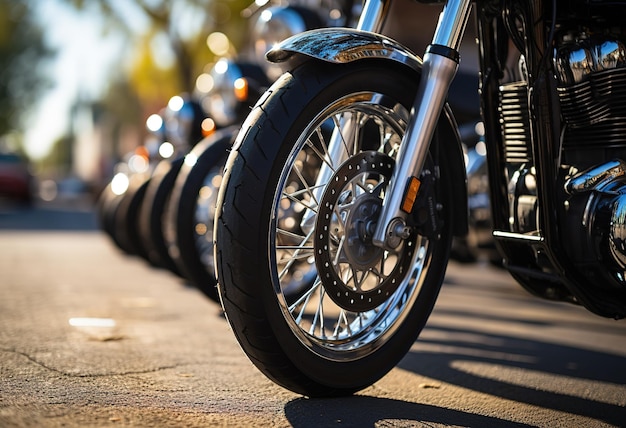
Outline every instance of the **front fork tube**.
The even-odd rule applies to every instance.
[[[427,53],[424,58],[423,71],[417,95],[396,160],[396,164],[387,190],[388,196],[384,199],[383,204],[376,228],[372,238],[374,245],[384,248],[392,249],[398,246],[402,239],[407,239],[410,233],[405,220],[411,211],[400,209],[404,204],[405,194],[411,177],[419,176],[426,159],[433,134],[446,98],[449,86],[456,72],[458,64],[454,60],[438,55],[431,55]],[[409,203],[411,210],[413,204]]]
[[[458,68],[458,50],[470,12],[471,4],[470,0],[449,0],[441,13],[432,44],[428,47],[424,57],[422,75],[405,134],[402,141],[388,191],[388,196],[385,198],[373,237],[374,245],[391,250],[397,247],[402,240],[408,238],[410,231],[407,226],[406,219],[410,212],[405,206],[406,189],[412,177],[418,178],[426,160],[431,140],[446,99],[449,88]]]

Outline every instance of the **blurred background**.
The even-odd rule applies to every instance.
[[[246,35],[246,21],[240,12],[251,4],[248,0],[40,0],[0,0],[0,204],[9,200],[22,202],[62,200],[86,195],[95,200],[112,175],[116,164],[139,147],[149,147],[149,138],[155,138],[146,125],[149,118],[163,110],[173,96],[193,93],[217,58],[237,55]]]
[[[178,158],[216,130],[241,123],[260,94],[278,75],[264,59],[264,54],[274,43],[300,31],[321,26],[353,26],[360,12],[361,0],[119,0],[0,0],[0,207],[37,204],[63,206],[79,201],[94,205],[108,185],[117,196],[127,191],[130,175],[152,174],[160,160]],[[441,7],[404,0],[393,2],[383,32],[418,53],[422,52],[433,32]],[[468,125],[472,135],[465,142],[472,147],[476,140],[475,125],[478,121],[477,58],[474,38],[467,37],[460,73],[453,86],[450,102],[459,122]],[[237,87],[238,77],[244,78],[245,87]],[[420,31],[405,31],[417,24]],[[279,6],[295,5],[290,11]],[[125,178],[120,186],[115,177]]]

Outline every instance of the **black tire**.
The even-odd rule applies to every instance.
[[[216,286],[215,269],[213,259],[213,228],[216,199],[225,161],[235,132],[235,128],[226,128],[206,138],[196,145],[186,157],[176,178],[166,210],[166,218],[164,231],[170,255],[185,278],[212,300],[219,301]]]
[[[415,233],[400,246],[397,255],[379,250],[364,238],[342,248],[334,244],[344,231],[358,230],[353,219],[341,231],[331,202],[336,198],[336,209],[348,207],[348,198],[358,208],[380,204],[382,192],[379,185],[387,182],[394,162],[392,158],[403,133],[410,106],[417,89],[418,74],[387,62],[359,61],[341,66],[309,62],[280,78],[257,104],[242,127],[228,160],[219,195],[215,229],[218,287],[223,308],[240,345],[251,360],[267,377],[286,388],[307,396],[334,396],[351,394],[374,383],[392,369],[407,352],[426,322],[432,310],[445,274],[452,237],[452,186],[465,183],[452,183],[446,172],[449,162],[433,143],[425,170],[431,173],[430,195],[435,199],[437,228],[429,231],[417,224]],[[319,155],[324,149],[325,130],[321,124],[328,112],[338,118],[339,108],[359,110],[364,124],[351,156],[342,166],[332,166],[337,170],[316,206],[312,188],[320,164]],[[334,267],[330,255],[360,257],[352,248],[360,248],[382,267],[395,259],[396,265],[390,274],[379,274],[377,263],[363,268],[342,261]],[[304,263],[317,272],[317,280],[303,279],[306,283],[295,296],[284,287],[294,281],[289,275],[293,265],[301,269]],[[329,215],[332,222],[317,214],[314,233],[302,231],[303,212],[311,208]],[[333,271],[357,270],[355,290],[333,277]],[[304,311],[313,300],[336,313],[309,313]],[[373,303],[343,299],[343,290],[351,297],[363,295]],[[335,178],[347,180],[352,187],[334,187]],[[367,192],[356,185],[361,178],[368,181]],[[372,290],[365,290],[366,278],[375,282]],[[300,217],[287,219],[295,205]],[[390,293],[383,300],[369,291]],[[385,108],[377,101],[371,102],[373,94],[379,94]],[[319,134],[308,129],[315,121]],[[330,295],[339,289],[340,297]]]
[[[139,213],[139,233],[143,249],[150,263],[154,266],[166,269],[180,276],[179,268],[170,256],[163,234],[164,213],[178,174],[185,158],[181,157],[172,160],[163,160],[156,167],[148,185]]]
[[[110,182],[103,190],[98,199],[96,210],[98,215],[98,219],[100,227],[116,246],[120,249],[124,251],[123,244],[117,241],[115,233],[115,224],[116,212],[122,197],[121,195],[117,195],[112,191]]]
[[[115,210],[114,227],[113,233],[115,237],[114,239],[119,245],[122,250],[131,255],[135,255],[143,258],[147,260],[147,255],[144,251],[139,234],[138,225],[138,217],[139,211],[150,177],[142,174],[131,175],[129,187],[121,197]]]

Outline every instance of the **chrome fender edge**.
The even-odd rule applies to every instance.
[[[266,54],[266,58],[272,63],[280,63],[292,60],[300,56],[313,58],[333,63],[345,63],[368,58],[381,58],[395,61],[408,66],[416,70],[420,70],[422,66],[422,60],[405,47],[391,39],[379,34],[347,28],[333,27],[306,31],[293,36],[281,42],[275,46]]]

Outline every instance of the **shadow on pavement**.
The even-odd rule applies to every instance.
[[[453,328],[430,323],[425,327],[432,333],[417,341],[415,346],[396,367],[401,369],[456,386],[510,401],[594,419],[615,426],[624,426],[624,407],[594,399],[591,391],[579,390],[576,385],[589,385],[589,381],[600,383],[597,388],[613,387],[617,389],[626,384],[623,356],[576,347],[498,334],[485,333],[477,330]],[[285,406],[286,417],[294,427],[337,426],[372,427],[384,421],[394,420],[422,425],[439,424],[446,426],[521,427],[526,425],[492,417],[487,417],[437,406],[363,396],[326,399],[295,399]],[[476,314],[458,312],[459,317],[470,317]]]
[[[312,428],[333,426],[350,427],[373,427],[385,420],[389,423],[402,421],[404,424],[413,423],[420,426],[427,426],[431,424],[440,424],[446,426],[467,426],[488,428],[505,426],[513,428],[529,427],[527,425],[504,420],[431,405],[413,403],[397,400],[363,396],[326,399],[313,399],[299,398],[288,403],[285,407],[285,415],[294,428]]]
[[[528,340],[501,335],[487,334],[473,330],[451,329],[430,324],[428,328],[445,333],[466,334],[473,340],[444,340],[420,339],[420,342],[434,347],[443,346],[448,350],[458,349],[459,352],[444,352],[412,351],[399,363],[398,367],[430,378],[504,399],[591,418],[620,427],[624,421],[624,407],[581,397],[585,391],[571,390],[571,394],[563,391],[563,387],[549,385],[529,386],[527,380],[529,376],[545,375],[563,379],[583,380],[619,385],[626,385],[626,373],[623,369],[624,360],[622,356],[534,340]],[[474,365],[485,370],[499,370],[501,374],[508,371],[522,373],[526,381],[523,386],[511,376],[511,382],[483,375],[461,368],[459,361],[469,366]],[[557,389],[549,392],[550,387]]]

